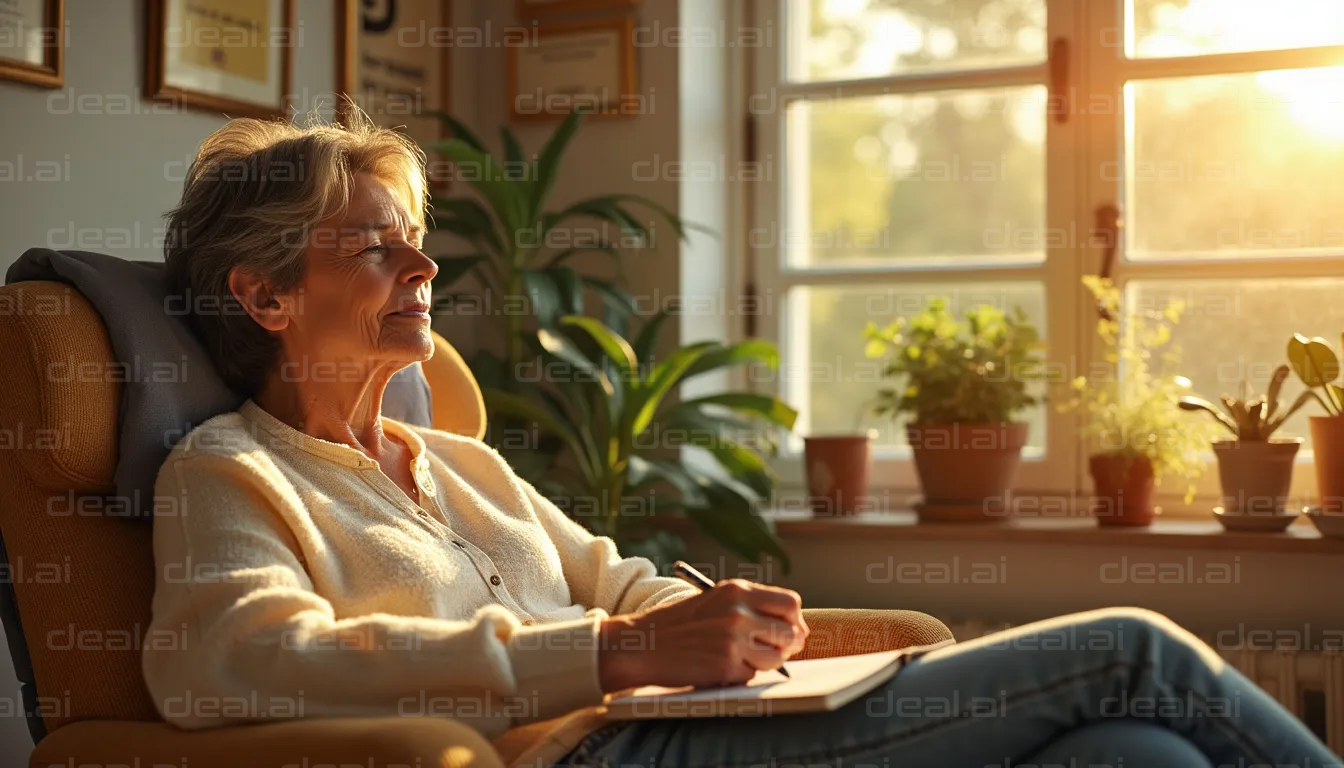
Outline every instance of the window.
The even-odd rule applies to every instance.
[[[783,44],[755,49],[745,108],[757,134],[755,160],[780,170],[754,186],[748,235],[754,286],[780,308],[757,331],[779,339],[785,359],[780,387],[801,412],[799,435],[875,427],[880,433],[875,486],[911,490],[917,485],[899,424],[858,418],[877,386],[877,365],[863,358],[862,328],[918,311],[931,297],[944,296],[960,311],[983,302],[1024,309],[1043,332],[1055,370],[1079,371],[1095,354],[1095,315],[1079,278],[1101,270],[1106,252],[1095,230],[1100,209],[1118,206],[1125,226],[1109,270],[1132,304],[1160,304],[1177,297],[1189,306],[1176,334],[1196,392],[1213,399],[1245,380],[1262,392],[1293,331],[1335,338],[1344,324],[1344,66],[1344,3],[1331,0],[772,0],[756,0],[750,24],[773,32]],[[1017,485],[1025,490],[1064,491],[1088,487],[1075,417],[1046,406],[1026,415],[1032,433]],[[1308,438],[1305,411],[1290,422],[1285,433]],[[780,463],[787,482],[802,483],[795,461]],[[1204,491],[1216,495],[1216,472],[1207,472]],[[1309,488],[1311,472],[1298,470],[1299,492]]]

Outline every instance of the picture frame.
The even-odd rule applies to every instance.
[[[45,88],[62,88],[64,83],[65,23],[65,0],[27,0],[12,4],[13,10],[0,9],[0,78]]]
[[[240,117],[287,117],[292,79],[296,0],[147,0],[146,95],[153,100]]]
[[[628,116],[627,105],[638,102],[633,14],[537,24],[530,29],[531,45],[508,47],[507,73],[510,120],[516,122],[548,122],[561,120],[575,109],[586,109],[595,117]]]
[[[515,0],[515,14],[518,19],[530,19],[571,14],[581,14],[601,11],[622,10],[629,10],[638,6],[640,0]]]
[[[337,117],[344,122],[351,100],[379,126],[400,130],[422,146],[450,136],[447,126],[431,113],[440,111],[452,114],[452,55],[453,51],[452,4],[449,0],[336,0],[342,27],[348,31],[338,64],[337,89],[341,95],[337,107]],[[430,185],[439,192],[447,188],[446,164],[436,162],[430,152]]]

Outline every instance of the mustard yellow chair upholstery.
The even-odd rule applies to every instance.
[[[517,756],[547,723],[514,729],[491,743],[466,726],[450,720],[426,718],[317,719],[250,725],[195,732],[181,731],[161,721],[141,677],[140,651],[151,616],[150,608],[155,579],[150,524],[123,519],[113,484],[121,387],[112,374],[114,357],[102,320],[79,292],[59,283],[29,282],[0,288],[0,348],[5,356],[3,396],[0,400],[0,435],[10,442],[0,453],[0,539],[12,573],[36,574],[43,565],[56,564],[59,579],[12,578],[12,598],[23,640],[13,659],[21,679],[35,682],[38,744],[29,763],[33,766],[96,764],[222,766],[265,766],[388,763],[424,766],[498,766]],[[926,616],[907,611],[807,610],[812,633],[805,656],[839,655],[946,641],[952,637],[944,625]],[[438,337],[435,358],[424,367],[435,400],[434,426],[473,436],[483,434],[485,417],[477,384],[450,344]],[[48,376],[56,363],[82,375]]]
[[[422,369],[432,393],[433,425],[435,429],[478,438],[484,437],[486,429],[486,412],[480,387],[461,356],[453,346],[438,333],[434,333],[435,352],[432,358],[422,364]]]

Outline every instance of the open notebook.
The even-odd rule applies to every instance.
[[[873,689],[893,676],[909,656],[912,649],[907,649],[837,657],[786,662],[791,679],[773,671],[760,671],[745,685],[714,688],[670,688],[655,686],[643,686],[609,701],[605,709],[606,718],[613,720],[766,715],[835,710]]]

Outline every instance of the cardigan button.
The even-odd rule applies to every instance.
[[[492,575],[490,578],[490,584],[497,586],[501,584],[503,580],[497,575]]]

